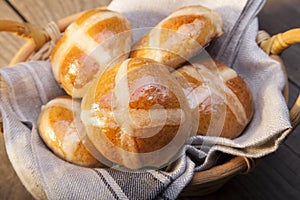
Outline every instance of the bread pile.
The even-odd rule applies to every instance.
[[[161,167],[174,160],[180,156],[180,150],[190,136],[199,135],[214,137],[223,137],[232,139],[238,137],[249,122],[253,113],[253,105],[251,92],[245,81],[231,68],[216,60],[199,60],[189,64],[189,59],[193,57],[214,39],[222,35],[222,20],[218,13],[199,5],[180,8],[159,23],[132,46],[132,32],[130,23],[124,16],[119,13],[102,8],[88,11],[68,27],[62,37],[53,50],[50,58],[54,76],[58,83],[66,92],[69,96],[59,97],[50,101],[47,105],[43,106],[38,122],[38,126],[40,134],[47,146],[58,156],[72,163],[89,167],[111,166],[111,163],[133,169],[138,169],[146,167]]]

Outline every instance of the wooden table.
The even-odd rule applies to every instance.
[[[300,199],[300,127],[297,128],[281,146],[277,152],[266,157],[253,171],[246,175],[237,176],[227,183],[224,187],[214,194],[201,198],[202,199]],[[20,21],[28,21],[33,24],[40,26],[44,26],[49,21],[58,19],[79,11],[108,4],[110,0],[95,1],[93,0],[54,0],[50,1],[22,0],[10,0],[8,1],[0,0],[0,19],[10,19]],[[300,27],[300,0],[287,0],[283,1],[277,0],[269,0],[263,9],[259,16],[260,24],[260,28],[266,30],[272,35],[276,33],[284,31],[294,27]],[[0,199],[32,199],[31,195],[27,192],[19,180],[12,168],[7,157],[4,146],[3,136],[1,134],[0,139]],[[300,88],[300,43],[283,52],[282,57],[287,67],[287,71],[289,78],[289,85],[290,89],[289,100],[289,108],[299,94]],[[12,57],[17,51],[24,41],[10,34],[4,33],[0,33],[0,67],[6,66]]]

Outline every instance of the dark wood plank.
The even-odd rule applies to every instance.
[[[299,126],[290,134],[285,142],[285,146],[286,145],[291,149],[293,150],[294,154],[298,155],[298,157],[300,157],[300,147],[299,149],[300,141],[300,126]],[[297,158],[299,159],[300,159],[300,158]]]
[[[297,199],[300,197],[299,171],[300,137],[300,128],[298,128],[287,139],[277,152],[265,158],[250,174],[237,176],[226,184],[223,188],[216,193],[202,198],[201,199]],[[100,1],[85,0],[81,1],[61,0],[52,1],[16,0],[11,0],[14,6],[23,13],[26,18],[31,22],[40,26],[44,26],[48,21],[55,20],[81,10],[103,5]],[[260,27],[268,31],[273,34],[287,30],[293,27],[300,27],[300,21],[294,19],[298,19],[300,15],[300,4],[299,0],[289,0],[283,1],[277,0],[267,1],[267,3],[260,15]],[[0,172],[1,176],[0,183],[0,199],[29,199],[32,197],[24,190],[19,190],[15,188],[23,187],[17,178],[11,166],[3,164],[9,162],[6,156],[2,137],[0,137]],[[300,45],[295,45],[282,54],[290,79],[294,84],[290,83],[290,105],[299,93],[300,79],[299,67],[300,59]],[[3,54],[1,49],[0,64],[2,59],[8,62],[9,58]],[[3,6],[3,1],[0,1],[0,17],[2,20]],[[6,39],[12,46],[17,45],[14,39]],[[8,55],[13,55],[13,48],[7,49]],[[192,199],[200,199],[201,198],[197,197]],[[3,48],[1,41],[0,44]]]
[[[298,126],[289,136],[285,142],[285,146],[286,145],[291,149],[293,150],[294,154],[297,154],[300,158],[300,126]],[[297,87],[295,84],[291,83],[289,85],[290,94],[289,97],[289,101],[288,105],[290,109],[291,108],[299,94],[300,94],[300,87]]]
[[[300,149],[299,145],[300,139],[300,126],[295,130],[294,130],[276,152],[264,158],[253,171],[246,175],[239,175],[228,182],[220,190],[213,194],[199,198],[200,197],[188,198],[186,200],[192,200],[201,199],[205,200],[224,199],[241,199],[245,200],[260,199],[299,199],[300,195]],[[299,87],[290,82],[289,85],[290,90],[288,108],[292,106],[299,94]]]
[[[270,0],[266,2],[266,3],[261,13],[259,14],[260,28],[267,31],[272,35],[282,32],[286,31],[292,28],[300,28],[300,20],[298,20],[300,16],[300,0],[283,0],[285,1],[277,0]],[[290,78],[296,85],[300,86],[300,65],[299,67],[300,59],[300,44],[296,44],[283,52],[282,57],[287,67],[287,72]]]
[[[232,179],[222,188],[218,192],[202,198],[200,199],[299,199],[300,197],[300,145],[300,125],[288,137],[276,152],[264,158],[252,172],[246,175],[240,175]],[[259,14],[260,28],[268,31],[271,35],[288,30],[295,27],[300,27],[300,21],[294,19],[299,19],[300,15],[300,1],[296,0],[289,0],[283,1],[277,0],[267,1],[267,2],[261,13]],[[290,80],[289,85],[289,99],[288,106],[290,109],[299,94],[300,90],[300,64],[300,44],[297,44],[284,51],[281,56],[287,68],[287,72]],[[200,198],[192,198],[196,200]]]
[[[277,169],[287,169],[283,171],[285,172],[283,173],[287,173],[287,176],[282,178],[289,178],[290,180],[290,184],[294,185],[298,184],[299,186],[300,182],[300,167],[299,169],[300,163],[300,156],[294,153],[293,149],[292,149],[288,146],[286,144],[282,144],[284,145],[281,145],[277,152],[268,160],[270,164],[275,165],[273,166],[278,165]],[[292,178],[292,176],[295,176],[295,179]]]
[[[290,81],[289,84],[289,96],[288,107],[291,108],[294,104],[296,100],[300,93],[300,87],[296,85]]]
[[[299,171],[300,173],[299,164],[299,158],[295,158],[295,156],[290,156],[294,154],[285,146],[281,146],[279,150],[275,153],[267,157],[263,160],[259,164],[252,172],[246,175],[240,175],[234,178],[230,181],[222,188],[217,192],[208,196],[201,198],[202,199],[262,199],[296,199],[300,196],[299,179],[300,181]],[[289,164],[291,163],[295,164],[292,166]],[[289,155],[289,159],[285,158]]]

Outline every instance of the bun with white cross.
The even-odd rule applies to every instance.
[[[64,35],[54,48],[51,55],[51,61],[54,77],[64,90],[74,98],[82,98],[81,105],[77,100],[59,100],[66,109],[55,110],[50,115],[48,110],[52,108],[43,109],[39,122],[39,130],[45,142],[60,158],[65,156],[57,142],[53,143],[50,136],[57,132],[61,134],[59,129],[54,130],[48,119],[58,116],[59,111],[62,117],[71,114],[78,117],[79,112],[81,121],[79,137],[86,138],[85,146],[100,162],[109,167],[124,166],[129,169],[154,168],[161,168],[174,161],[179,157],[184,147],[191,142],[190,137],[197,135],[234,139],[239,136],[251,120],[254,110],[252,95],[247,83],[231,68],[220,62],[212,59],[193,62],[186,64],[190,58],[196,59],[195,55],[214,39],[222,35],[222,20],[219,14],[212,10],[199,5],[179,8],[159,23],[145,35],[131,49],[132,32],[130,23],[124,16],[116,12],[105,9],[97,9],[86,12],[77,20],[68,27]],[[62,126],[61,130],[65,130],[67,135],[70,131]],[[48,134],[45,130],[52,130]],[[77,162],[64,158],[71,162]]]
[[[220,15],[215,11],[199,5],[194,5],[181,8],[173,12],[159,23],[136,43],[132,50],[130,57],[140,57],[149,58],[167,65],[172,68],[176,68],[196,54],[200,50],[204,48],[209,42],[223,34],[222,27],[223,24]]]
[[[103,8],[87,11],[67,28],[63,36],[55,46],[50,56],[54,77],[64,90],[70,95],[75,98],[82,97],[92,81],[100,75],[106,68],[127,58],[130,51],[132,39],[130,22],[122,15],[116,12],[115,12]]]
[[[79,132],[85,132],[85,130],[80,119],[80,101],[74,100],[69,96],[60,96],[50,101],[42,107],[42,110],[39,116],[38,123],[38,129],[41,137],[48,147],[59,157],[67,161],[81,166],[90,167],[103,167],[104,165],[94,158],[90,152],[85,147],[83,138],[80,138]]]
[[[181,85],[186,95],[191,109],[198,109],[198,113],[199,125],[197,133],[198,135],[223,137],[232,139],[238,137],[251,119],[254,110],[253,105],[252,93],[246,82],[231,68],[219,61],[214,60],[198,62],[190,65],[186,65],[178,69],[177,73],[173,73],[173,75]]]
[[[132,169],[138,169],[146,166],[153,167],[159,167],[171,160],[176,154],[185,142],[188,137],[190,137],[196,124],[192,123],[192,114],[185,96],[180,86],[170,73],[167,66],[150,59],[142,58],[130,58],[110,68],[98,79],[94,82],[87,92],[82,101],[81,112],[81,118],[86,128],[87,136],[99,152],[105,157],[111,161]]]

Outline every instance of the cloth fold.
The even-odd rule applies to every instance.
[[[36,121],[42,106],[55,97],[65,94],[53,78],[50,63],[42,61],[22,63],[10,68],[0,69],[1,82],[0,95],[0,108],[3,120],[5,143],[9,158],[15,170],[23,183],[36,199],[120,199],[175,199],[189,182],[193,176],[194,172],[210,168],[215,162],[219,152],[250,157],[260,157],[275,151],[291,127],[289,119],[289,113],[281,92],[285,83],[284,75],[279,63],[268,57],[256,44],[255,39],[258,28],[258,22],[256,15],[264,5],[264,0],[189,0],[185,1],[163,0],[142,1],[138,0],[115,0],[109,5],[110,9],[123,13],[131,22],[134,28],[152,27],[171,12],[177,8],[187,5],[200,4],[211,8],[219,12],[224,20],[224,35],[209,46],[208,50],[211,55],[230,65],[246,80],[252,91],[255,104],[255,114],[250,124],[241,136],[233,140],[221,138],[196,136],[191,138],[192,144],[184,147],[184,155],[165,170],[152,170],[137,172],[118,171],[114,169],[92,169],[80,167],[64,161],[55,156],[45,145],[39,136],[36,126]]]

